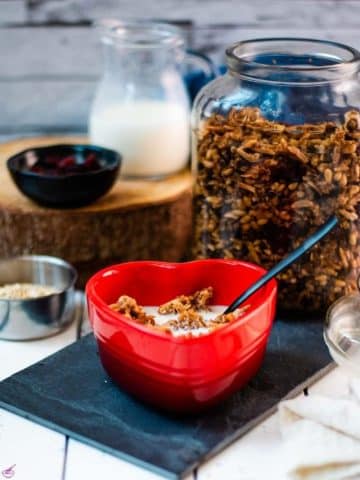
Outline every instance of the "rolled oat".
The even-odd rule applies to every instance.
[[[59,290],[55,287],[37,284],[25,283],[15,283],[13,284],[8,284],[0,286],[0,299],[5,300],[25,300],[38,298],[54,294],[59,293]]]

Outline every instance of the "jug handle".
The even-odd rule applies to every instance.
[[[191,49],[186,49],[187,57],[186,55],[185,62],[190,63],[197,65],[205,74],[209,79],[213,79],[220,75],[221,73],[213,61],[206,55],[202,53],[195,51]]]

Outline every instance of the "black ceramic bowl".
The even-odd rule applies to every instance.
[[[9,158],[7,162],[7,166],[13,180],[22,193],[38,203],[49,207],[62,208],[71,208],[83,206],[93,202],[108,192],[115,182],[121,165],[121,156],[116,152],[102,147],[91,145],[62,144],[43,147],[36,147],[25,150]],[[92,167],[87,166],[90,160]],[[67,162],[71,164],[67,169]]]

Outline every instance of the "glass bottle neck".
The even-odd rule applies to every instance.
[[[126,77],[124,76],[138,76],[140,80],[146,76],[159,76],[165,71],[177,69],[184,56],[184,51],[181,49],[164,49],[156,48],[146,49],[134,48],[130,46],[125,46],[108,43],[104,43],[104,63],[105,75]]]
[[[183,59],[185,54],[184,47],[184,41],[180,30],[176,27],[170,25],[147,21],[137,21],[123,22],[115,20],[103,20],[99,25],[101,32],[101,37],[104,48],[105,68],[106,75],[138,75],[142,77],[149,75],[155,76],[160,74],[164,70],[175,69]]]

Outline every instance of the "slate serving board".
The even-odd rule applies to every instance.
[[[95,341],[92,334],[38,363],[0,382],[0,406],[76,439],[170,478],[180,479],[205,460],[242,435],[274,411],[279,401],[286,396],[293,396],[333,367],[322,337],[322,323],[310,320],[291,322],[278,319],[273,328],[263,366],[255,378],[243,389],[212,411],[199,416],[183,418],[166,415],[142,404],[116,387],[107,376],[99,362]]]

